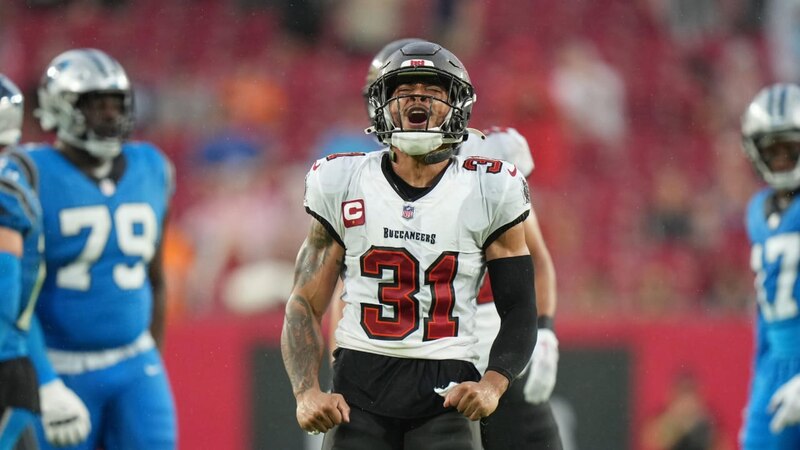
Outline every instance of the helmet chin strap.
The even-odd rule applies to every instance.
[[[84,147],[85,150],[97,158],[104,161],[110,161],[117,157],[120,154],[122,145],[120,141],[116,140],[94,140],[90,141],[87,141]]]
[[[435,164],[446,160],[450,158],[454,153],[454,146],[449,145],[447,146],[433,151],[427,154],[422,157],[422,162],[427,165]]]
[[[74,147],[84,151],[93,157],[101,161],[110,161],[120,154],[121,150],[122,144],[119,140],[104,140],[82,139],[76,138],[68,133],[58,132],[59,139]]]
[[[100,165],[93,168],[91,170],[92,175],[96,178],[101,179],[105,178],[109,176],[112,170],[113,166],[113,160],[110,159],[106,160],[102,160],[102,163]]]

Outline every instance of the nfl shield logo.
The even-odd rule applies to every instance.
[[[410,205],[404,205],[403,207],[402,216],[403,218],[408,220],[409,219],[413,218],[414,214],[414,206]]]

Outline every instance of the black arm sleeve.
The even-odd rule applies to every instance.
[[[490,281],[496,307],[501,319],[501,327],[491,347],[487,370],[493,370],[507,377],[511,383],[524,370],[534,349],[537,336],[537,313],[532,258],[528,255],[497,259],[487,262]]]

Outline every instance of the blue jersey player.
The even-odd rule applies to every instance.
[[[0,150],[4,151],[0,163],[0,450],[37,448],[33,428],[39,408],[39,396],[34,367],[30,359],[27,335],[29,330],[35,302],[37,281],[41,260],[37,245],[41,230],[41,212],[40,207],[18,158],[19,154],[10,149],[18,142],[23,118],[23,96],[17,87],[6,77],[0,74]]]
[[[56,132],[55,144],[31,147],[27,153],[34,163],[42,211],[47,273],[36,309],[47,348],[50,367],[36,367],[44,383],[56,375],[86,403],[91,420],[91,433],[80,449],[174,449],[177,437],[174,401],[159,351],[164,326],[164,288],[161,255],[161,237],[173,188],[173,172],[168,159],[149,143],[127,142],[133,126],[133,101],[130,81],[120,63],[100,50],[76,49],[59,54],[47,67],[38,90],[40,108],[36,113],[44,130]]]
[[[38,448],[32,426],[39,420],[31,420],[34,412],[41,411],[45,425],[47,439],[55,445],[64,446],[79,443],[87,437],[90,427],[88,412],[80,399],[56,377],[37,389],[36,367],[46,363],[44,346],[36,327],[38,323],[33,314],[38,291],[44,276],[44,265],[42,261],[43,244],[41,208],[34,189],[35,180],[32,162],[23,151],[12,147],[19,139],[23,113],[23,96],[10,80],[0,75],[0,150],[7,146],[0,161],[0,268],[2,286],[0,293],[4,297],[0,305],[0,411],[0,450],[12,448],[21,449]]]
[[[769,186],[754,195],[747,209],[747,229],[752,246],[751,265],[755,273],[755,283],[758,305],[756,328],[756,349],[751,390],[741,439],[742,448],[748,450],[764,449],[787,450],[800,448],[800,311],[797,306],[800,295],[800,281],[797,276],[800,265],[800,202],[797,195],[800,190],[800,87],[793,84],[774,84],[759,92],[742,117],[743,147],[748,158]]]

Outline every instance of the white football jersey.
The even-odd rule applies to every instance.
[[[465,156],[481,156],[508,161],[516,166],[526,178],[531,174],[534,168],[534,163],[527,140],[515,128],[492,127],[484,131],[486,139],[482,139],[478,136],[472,135],[459,147],[458,154]]]
[[[364,154],[334,154],[316,161],[306,177],[305,207],[310,214],[319,220],[345,249],[344,290],[342,297],[345,307],[336,331],[337,346],[394,357],[477,362],[475,327],[476,294],[484,273],[485,265],[484,249],[508,228],[524,220],[530,209],[530,197],[525,177],[511,163],[472,157],[454,157],[435,185],[419,198],[409,199],[400,194],[389,175],[390,153],[385,150]]]
[[[525,176],[529,176],[534,167],[532,156],[526,139],[513,128],[502,128],[494,127],[485,131],[486,139],[481,139],[477,136],[472,136],[462,144],[459,150],[459,155],[468,156],[481,156],[489,158],[506,160],[516,165]],[[479,355],[479,362],[475,365],[482,374],[486,369],[491,348],[500,326],[500,318],[493,302],[477,304],[475,334],[478,338],[476,349]]]

